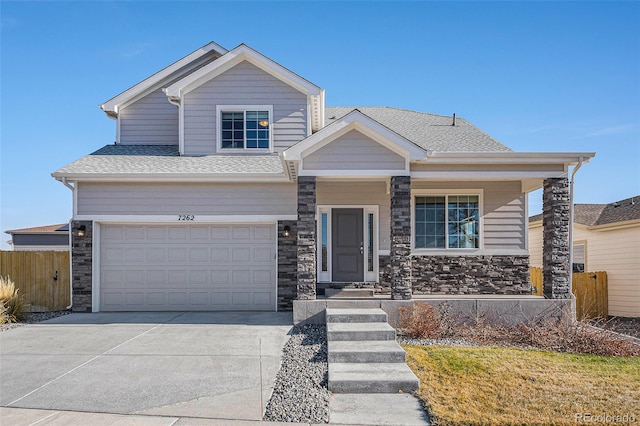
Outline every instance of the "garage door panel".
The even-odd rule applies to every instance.
[[[167,250],[167,257],[168,255],[167,261],[170,262],[185,262],[187,258],[187,249],[183,247],[169,247]]]
[[[126,226],[128,227],[124,227],[126,240],[131,241],[137,241],[135,240],[141,241],[145,240],[145,235],[144,228],[140,226]]]
[[[230,301],[229,298],[229,292],[212,292],[211,295],[211,302],[212,306],[217,307],[224,307],[228,306]]]
[[[166,304],[166,293],[164,292],[147,292],[146,295],[146,304],[150,306],[161,306]]]
[[[192,225],[101,225],[100,292],[101,310],[107,311],[128,310],[275,310],[276,286],[276,234],[274,225]]]

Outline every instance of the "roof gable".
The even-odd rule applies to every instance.
[[[353,109],[350,113],[326,126],[324,128],[283,152],[285,160],[292,161],[298,161],[323,147],[349,132],[355,130],[367,136],[392,151],[406,158],[411,161],[422,159],[427,155],[426,151],[356,109]]]
[[[175,62],[102,104],[100,108],[111,117],[117,117],[118,113],[123,107],[160,88],[176,77],[175,74],[183,68],[185,73],[193,69],[188,66],[198,61],[211,52],[218,55],[224,55],[228,51],[215,42],[211,42]]]
[[[164,89],[165,94],[172,102],[179,102],[184,95],[244,61],[248,62],[306,95],[310,98],[312,121],[312,128],[317,131],[324,123],[324,90],[244,44],[241,45],[223,55],[222,57],[175,82]]]

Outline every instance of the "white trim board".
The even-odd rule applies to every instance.
[[[185,225],[190,223],[199,224],[208,224],[227,223],[232,224],[236,223],[240,224],[245,223],[271,223],[283,220],[297,220],[297,215],[201,215],[195,214],[192,220],[180,220],[180,214],[172,215],[78,215],[74,216],[73,220],[80,221],[91,221],[103,223],[138,224],[144,223],[155,224],[166,224]],[[186,209],[184,215],[190,215]]]

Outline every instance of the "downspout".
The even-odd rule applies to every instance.
[[[64,310],[68,310],[72,309],[73,305],[73,300],[72,273],[72,269],[73,265],[72,260],[72,219],[69,223],[69,242],[70,254],[69,258],[70,266],[69,264],[70,270],[69,284],[70,298],[70,304]],[[68,183],[66,177],[62,177],[61,182],[68,188],[73,192],[75,191],[75,187]]]
[[[569,200],[570,204],[569,221],[569,234],[568,238],[569,250],[569,285],[571,290],[572,285],[573,273],[573,239],[574,217],[574,187],[575,175],[584,163],[584,157],[581,156],[577,165],[573,168],[570,179],[569,186]],[[575,298],[572,291],[570,290],[571,297]]]

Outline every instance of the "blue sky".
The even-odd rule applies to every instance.
[[[606,203],[640,194],[640,2],[181,2],[14,2],[1,0],[1,69],[0,230],[67,222],[71,215],[71,191],[49,176],[55,170],[115,140],[115,122],[107,118],[97,105],[212,40],[229,49],[243,42],[327,90],[327,106],[391,106],[445,115],[455,112],[516,151],[597,151],[597,156],[577,173],[575,202],[581,203]],[[537,191],[530,198],[530,214],[540,212],[541,196]],[[2,249],[10,237],[1,233]]]

